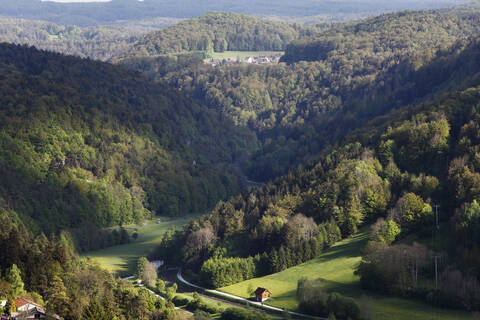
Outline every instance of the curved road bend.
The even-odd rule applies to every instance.
[[[263,309],[280,312],[284,312],[284,309],[279,308],[263,304],[259,302],[251,301],[247,299],[234,295],[215,290],[208,289],[191,283],[183,278],[181,272],[181,268],[178,269],[177,276],[178,280],[187,285],[194,288],[199,289],[203,291],[213,293],[213,294],[244,302],[248,302],[251,305]],[[299,317],[311,319],[316,319],[325,320],[328,318],[317,317],[299,313],[291,311],[288,311],[289,314]]]
[[[167,300],[163,297],[159,295],[153,291],[146,287],[142,287],[144,288],[156,297],[161,299],[165,301]],[[189,315],[193,315],[193,313],[185,309],[177,307],[175,307],[175,310],[180,310],[189,314]],[[121,279],[123,280],[131,280],[135,279],[135,276],[131,276],[127,277]]]

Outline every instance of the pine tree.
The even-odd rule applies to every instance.
[[[6,278],[9,283],[10,283],[11,287],[10,286],[11,291],[10,292],[13,298],[16,299],[24,292],[24,284],[21,277],[21,273],[19,269],[16,264],[13,264],[11,268],[7,271]]]
[[[66,289],[63,282],[61,278],[57,276],[54,276],[51,282],[47,292],[47,308],[54,311],[60,315],[65,315],[68,310]]]

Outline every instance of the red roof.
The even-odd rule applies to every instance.
[[[38,307],[43,308],[42,306],[32,301],[28,300],[24,298],[20,298],[14,301],[14,302],[17,308],[19,308],[23,306],[28,304],[33,305]]]

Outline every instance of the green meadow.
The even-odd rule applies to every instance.
[[[391,320],[468,319],[472,319],[472,315],[466,312],[444,309],[437,309],[424,303],[407,299],[377,295],[360,289],[359,278],[353,274],[355,268],[361,260],[361,250],[367,240],[368,232],[363,232],[351,238],[341,241],[326,251],[317,258],[275,274],[249,280],[219,289],[219,290],[247,298],[249,288],[264,287],[270,290],[273,296],[266,304],[295,311],[298,307],[296,296],[297,281],[303,277],[323,280],[325,289],[329,292],[337,292],[355,298],[359,304],[362,296],[372,297],[375,315],[374,319]]]
[[[105,268],[121,276],[128,276],[132,274],[137,259],[151,251],[160,241],[163,234],[170,229],[180,229],[189,222],[190,218],[184,218],[186,219],[168,221],[157,224],[136,227],[138,235],[138,237],[135,241],[132,237],[132,242],[128,244],[120,245],[107,248],[95,251],[88,252],[82,255],[98,263]]]
[[[271,54],[276,55],[282,55],[285,53],[282,51],[226,51],[224,52],[215,52],[208,54],[214,59],[221,59],[236,58],[245,59],[246,57],[253,56],[263,56]]]

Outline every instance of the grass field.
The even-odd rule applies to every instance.
[[[234,306],[228,303],[222,302],[219,301],[205,296],[201,296],[201,300],[208,305],[214,306],[214,307],[218,308],[220,312],[215,314],[211,315],[211,319],[220,319],[221,317],[221,312],[229,308],[234,308],[245,309],[242,307]],[[181,298],[185,298],[189,300],[193,300],[193,292],[184,293],[186,292],[182,293],[177,293],[176,296]],[[268,318],[272,320],[278,320],[283,319],[285,318],[281,315],[268,314]],[[251,311],[255,311],[259,312],[255,308],[251,308]]]
[[[84,257],[88,257],[97,262],[105,268],[122,276],[127,276],[133,274],[133,269],[138,258],[153,249],[160,241],[163,234],[171,228],[176,229],[180,228],[187,224],[190,218],[184,218],[186,219],[168,221],[158,224],[137,227],[138,237],[137,239],[128,244],[115,246],[95,251],[88,252],[83,255]]]
[[[466,319],[472,319],[472,315],[466,312],[456,311],[445,309],[436,309],[426,304],[412,300],[375,295],[360,288],[358,277],[353,274],[355,267],[360,261],[361,249],[367,241],[367,232],[363,232],[354,237],[340,242],[325,252],[317,258],[297,266],[272,275],[253,279],[219,289],[219,290],[247,298],[248,287],[264,287],[270,290],[273,296],[266,304],[291,310],[297,310],[298,304],[296,294],[297,281],[304,276],[310,279],[322,279],[326,290],[330,292],[335,291],[354,298],[359,302],[363,294],[374,299],[375,319],[392,320]]]
[[[211,55],[213,59],[221,59],[236,58],[245,59],[246,57],[253,56],[264,56],[270,54],[278,55],[282,55],[285,53],[281,51],[226,51],[224,52],[215,52]]]

